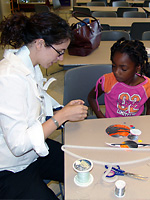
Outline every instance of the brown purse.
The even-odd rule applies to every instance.
[[[76,11],[71,15],[81,22],[74,25],[72,25],[73,37],[74,37],[70,44],[68,48],[68,52],[70,55],[81,56],[86,56],[90,54],[92,52],[100,45],[101,37],[101,31],[102,29],[99,20],[98,20],[94,17],[90,15]],[[91,18],[94,19],[89,23],[87,23],[86,20],[82,20],[77,17],[76,14],[79,13],[86,15]]]

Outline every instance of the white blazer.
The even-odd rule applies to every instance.
[[[48,88],[48,82],[44,88],[43,85],[43,81],[44,81],[42,73],[38,65],[34,67],[33,66],[29,56],[30,53],[26,45],[19,50],[6,50],[4,54],[4,59],[0,61],[0,95],[1,93],[0,102],[0,171],[5,170],[9,170],[15,172],[25,169],[28,165],[36,160],[38,156],[45,156],[49,153],[48,148],[45,142],[44,137],[43,130],[41,125],[45,118],[45,115],[53,115],[53,108],[60,106],[55,100],[46,93],[46,88]],[[49,83],[54,80],[53,79],[49,81]]]

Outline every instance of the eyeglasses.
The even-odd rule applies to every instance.
[[[65,52],[65,50],[62,50],[61,52],[56,49],[51,45],[50,46],[59,54],[58,57],[62,56]]]

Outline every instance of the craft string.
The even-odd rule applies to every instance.
[[[124,196],[125,188],[117,188],[116,186],[115,190],[115,194],[117,197],[121,197]]]
[[[123,151],[128,150],[129,152],[129,148],[121,148],[101,147],[84,146],[70,145],[63,145],[61,148],[63,151],[69,155],[70,155],[77,158],[81,158],[84,157],[77,154],[70,152],[72,151],[67,150],[67,148],[79,149],[83,149],[98,150],[106,150],[111,151],[109,150],[118,151]],[[93,160],[91,158],[91,160],[94,164],[105,165],[113,166],[116,165],[125,165],[134,164],[142,162],[149,161],[150,159],[150,157],[146,157],[148,158],[139,159],[125,162],[108,162]],[[147,148],[130,148],[130,150],[135,151],[145,151],[149,152],[150,150],[150,148],[146,149]]]
[[[73,165],[74,170],[78,173],[77,174],[74,178],[75,183],[79,186],[84,186],[82,187],[90,185],[93,181],[93,177],[90,173],[91,169],[93,168],[93,164],[90,160],[86,159],[78,159],[80,160],[76,160]]]
[[[116,180],[115,187],[115,195],[118,197],[123,197],[125,193],[125,189],[126,183],[122,180],[118,180],[117,182]]]
[[[90,173],[88,172],[78,172],[77,175],[78,181],[81,183],[87,183],[88,182],[90,177]]]

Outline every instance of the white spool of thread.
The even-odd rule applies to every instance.
[[[91,161],[87,159],[80,159],[76,160],[73,164],[73,168],[77,173],[77,174],[74,178],[74,180],[75,184],[82,187],[86,187],[90,185],[93,181],[93,177],[90,173],[91,169],[93,168],[93,164],[92,161]]]
[[[125,193],[125,188],[126,184],[125,181],[121,180],[119,180],[115,182],[115,195],[118,197],[124,197]]]

